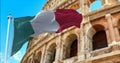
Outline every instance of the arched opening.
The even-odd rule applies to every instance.
[[[46,60],[46,62],[44,63],[53,63],[55,61],[56,49],[56,44],[55,43],[51,45],[50,45],[46,53],[47,53]]]
[[[70,58],[76,56],[77,56],[78,48],[77,50],[78,43],[77,36],[74,34],[69,35],[66,39],[66,43],[65,44],[66,48],[65,53],[65,58],[64,59]]]
[[[103,25],[94,25],[93,28],[94,28],[96,32],[93,36],[92,39],[92,44],[93,50],[100,49],[108,46],[106,33],[104,29],[105,29]]]
[[[34,59],[35,63],[40,63],[41,59],[42,52],[40,51],[41,52],[37,52],[39,53],[35,55]]]
[[[77,39],[75,39],[72,44],[71,46],[70,53],[70,57],[78,56],[77,55]]]
[[[106,47],[108,46],[107,41],[106,34],[104,30],[99,30],[101,31],[97,31],[93,37],[93,50],[94,50]]]

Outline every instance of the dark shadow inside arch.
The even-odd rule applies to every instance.
[[[77,55],[77,39],[75,39],[72,44],[71,47],[70,53],[70,57],[78,56]]]
[[[64,59],[66,59],[77,56],[78,50],[77,46],[78,48],[78,42],[77,35],[75,34],[70,34],[66,39],[66,41],[65,46],[66,46],[64,51],[62,52],[66,55],[64,55]]]
[[[104,30],[99,30],[101,31],[97,31],[93,37],[93,50],[100,49],[101,48],[108,47],[107,39],[106,34]]]

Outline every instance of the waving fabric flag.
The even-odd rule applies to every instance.
[[[46,32],[53,33],[57,32],[61,32],[63,30],[72,26],[80,27],[80,24],[82,20],[82,15],[77,12],[76,10],[68,9],[58,9],[55,11],[43,11],[39,12],[36,16],[31,16],[33,17],[29,16],[25,17],[17,18],[14,19],[14,36],[12,50],[11,55],[15,54],[22,46],[26,41],[28,41],[31,36],[33,37],[41,33]]]
[[[33,16],[28,16],[26,17],[15,18],[14,21],[14,31],[13,36],[14,34],[13,38],[13,42],[12,46],[11,55],[15,54],[22,46],[25,42],[29,40],[29,36],[34,33],[34,31],[32,27],[30,21],[35,17]]]

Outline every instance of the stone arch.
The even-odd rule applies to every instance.
[[[34,58],[34,62],[36,63],[40,63],[41,62],[42,52],[40,51],[36,54],[35,54]]]
[[[91,26],[92,27],[87,30],[87,39],[86,39],[88,42],[89,43],[89,46],[88,46],[90,49],[89,49],[91,52],[92,50],[100,49],[100,48],[103,48],[108,46],[108,43],[107,43],[107,36],[106,35],[105,27],[103,25],[98,24]],[[103,44],[103,46],[102,45],[97,47],[97,45],[99,45],[99,44]],[[104,37],[102,37],[103,35]],[[102,41],[102,42],[99,42]],[[102,34],[102,36],[101,35]],[[101,39],[99,40],[99,39]],[[104,40],[106,40],[104,41]],[[102,38],[101,37],[102,37]]]
[[[55,61],[56,49],[56,45],[57,44],[53,43],[47,47],[46,54],[46,59],[45,63],[53,63]]]
[[[106,47],[108,46],[107,38],[106,34],[105,27],[101,25],[94,25],[93,27],[96,31],[97,32],[93,35],[92,40],[93,40],[92,43],[93,50],[94,50]]]
[[[105,30],[105,26],[101,24],[96,24],[92,26],[95,30],[96,31]]]
[[[78,38],[77,34],[70,34],[65,38],[65,42],[64,45],[66,50],[64,52],[65,54],[64,59],[70,58],[76,56],[77,56],[78,50],[78,40],[77,36]]]

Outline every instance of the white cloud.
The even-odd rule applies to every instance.
[[[14,59],[18,61],[20,61],[22,59],[23,55],[23,53],[19,51],[14,55],[13,54]]]

